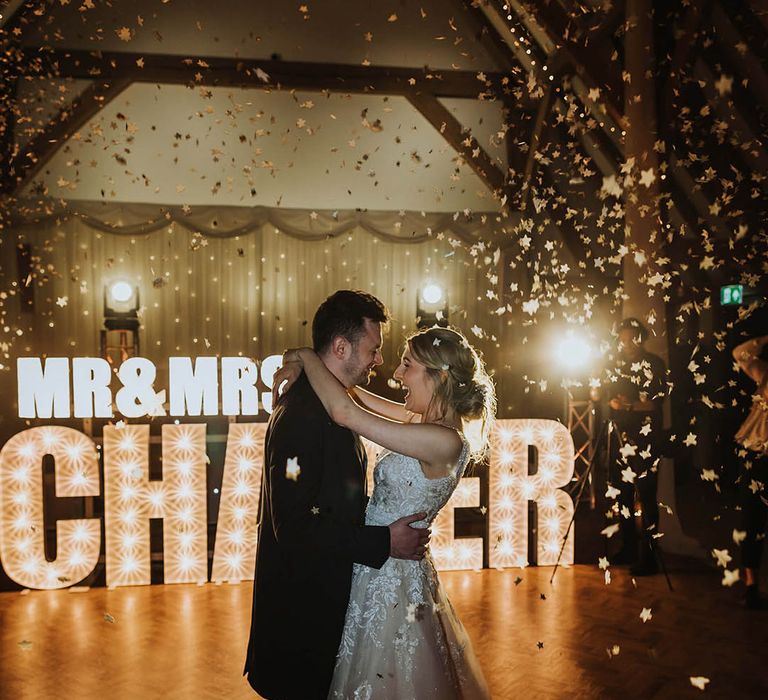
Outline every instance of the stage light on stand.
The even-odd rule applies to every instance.
[[[138,333],[140,324],[138,316],[139,304],[139,290],[137,285],[123,279],[117,279],[105,284],[103,308],[104,318],[104,328],[100,333],[101,357],[112,363],[120,364],[130,357],[139,356],[139,337]]]
[[[105,285],[104,291],[104,309],[105,327],[109,330],[138,330],[139,322],[138,318],[139,300],[139,291],[138,287],[124,280],[118,280]]]
[[[444,327],[448,325],[448,304],[447,293],[444,287],[433,281],[428,281],[419,288],[417,295],[417,324],[419,328],[427,328],[437,325]]]
[[[593,368],[599,354],[593,347],[587,335],[579,332],[572,328],[562,331],[559,341],[555,344],[553,360],[559,368],[562,379],[561,385],[564,390],[564,412],[565,422],[575,444],[575,474],[574,481],[578,482],[582,474],[587,473],[594,456],[594,444],[596,432],[593,391],[584,389],[588,375]],[[591,474],[589,474],[589,488],[584,492],[593,510],[596,506],[596,486]]]

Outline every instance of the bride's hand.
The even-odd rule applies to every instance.
[[[301,364],[301,360],[299,356],[299,351],[303,348],[289,348],[284,351],[282,355],[282,361],[283,365],[290,363],[297,363]]]
[[[272,400],[273,408],[277,403],[279,397],[285,394],[288,390],[299,377],[303,370],[303,365],[296,354],[296,359],[286,360],[288,353],[296,351],[288,350],[283,356],[283,364],[275,373],[273,377]]]

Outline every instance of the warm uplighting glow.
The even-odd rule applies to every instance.
[[[0,451],[0,559],[8,576],[23,587],[39,589],[58,589],[77,583],[87,576],[97,565],[101,542],[99,519],[79,519],[63,520],[56,523],[57,559],[50,563],[45,556],[45,525],[43,518],[42,459],[47,454],[52,454],[55,465],[55,491],[57,497],[98,496],[100,491],[98,461],[93,442],[79,431],[64,427],[34,427],[12,437]]]

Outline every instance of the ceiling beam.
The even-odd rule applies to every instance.
[[[192,57],[179,55],[124,52],[92,52],[76,50],[27,49],[23,52],[28,74],[77,79],[128,79],[132,82],[251,88],[339,92],[406,96],[414,92],[429,93],[437,97],[478,99],[481,93],[490,97],[500,96],[509,79],[508,73],[497,73],[417,68],[245,59],[222,57]]]
[[[718,81],[711,68],[702,58],[698,56],[693,67],[693,74],[708,103],[714,107],[714,112],[724,121],[738,130],[742,140],[750,141],[753,145],[747,150],[738,146],[734,147],[747,172],[753,169],[762,172],[768,172],[768,154],[761,140],[762,129],[759,124],[759,119],[753,112],[745,101],[734,99],[731,102],[733,106],[728,105],[717,93],[714,84]],[[768,188],[768,179],[763,181],[763,189]],[[738,93],[735,87],[733,97]]]
[[[38,173],[42,170],[59,149],[70,137],[131,84],[130,80],[122,78],[114,80],[96,80],[53,118],[48,123],[25,147],[11,158],[7,173],[8,182],[7,187],[10,192],[17,193]]]
[[[718,1],[712,6],[711,16],[713,24],[717,29],[716,36],[720,51],[739,72],[739,76],[747,80],[747,84],[751,94],[768,113],[768,74],[762,61],[758,59],[749,43],[740,33]]]
[[[508,44],[499,34],[489,21],[485,13],[478,4],[478,0],[453,0],[463,14],[463,18],[475,38],[494,61],[501,70],[509,70],[519,64],[514,53]]]
[[[613,69],[612,51],[605,41],[590,42],[587,34],[585,42],[581,28],[573,17],[569,16],[556,0],[543,0],[530,4],[528,9],[539,24],[547,33],[559,50],[566,52],[576,72],[588,85],[601,88],[606,96],[606,109],[613,120],[618,124],[623,124],[624,88],[620,72]]]
[[[505,174],[502,170],[490,157],[471,134],[434,95],[412,93],[405,95],[409,102],[443,137],[452,148],[463,156],[466,163],[478,176],[492,193],[501,198],[508,194],[506,185]]]
[[[2,15],[0,18],[0,32],[4,32],[6,36],[10,38],[10,34],[17,38],[22,32],[21,25],[26,23],[26,20],[32,13],[43,14],[45,5],[45,0],[9,0],[2,9]]]

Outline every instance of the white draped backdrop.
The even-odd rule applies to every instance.
[[[492,311],[499,305],[486,295],[497,288],[487,278],[488,266],[476,266],[470,248],[479,240],[488,239],[495,214],[452,215],[405,212],[320,212],[255,208],[209,207],[190,209],[149,205],[86,203],[80,202],[36,218],[20,216],[12,229],[19,241],[28,243],[49,280],[35,283],[35,313],[21,314],[23,334],[13,355],[98,356],[99,333],[103,326],[104,285],[118,278],[138,283],[142,322],[141,354],[157,364],[161,382],[168,355],[244,355],[259,359],[288,347],[311,343],[311,319],[318,304],[337,288],[359,288],[375,294],[389,306],[395,320],[383,344],[387,369],[400,351],[404,334],[415,328],[417,288],[428,279],[448,289],[451,321],[483,346],[469,329],[475,325],[499,337],[501,321]],[[479,255],[493,255],[488,248]]]

